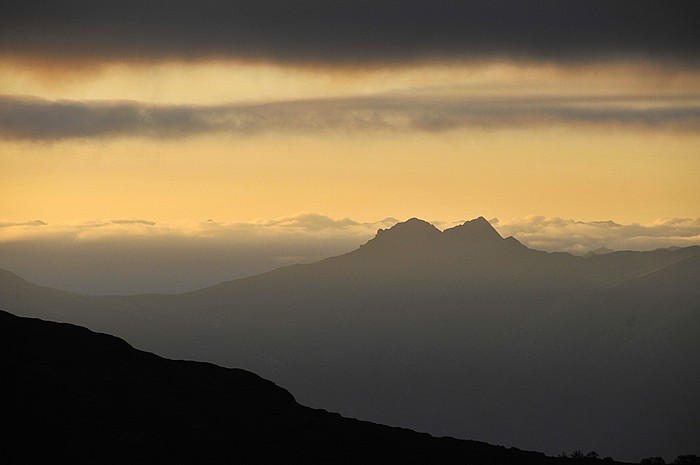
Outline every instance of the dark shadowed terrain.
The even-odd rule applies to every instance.
[[[700,342],[700,246],[647,252],[616,252],[583,257],[531,250],[512,238],[502,238],[483,217],[443,232],[417,218],[395,225],[351,253],[310,264],[293,266],[180,295],[86,296],[35,286],[6,271],[0,277],[0,307],[17,314],[70,322],[123,337],[136,347],[169,357],[200,360],[251,370],[290,389],[302,404],[336,411],[345,415],[436,434],[474,439],[553,454],[578,449],[630,461],[646,457],[697,453],[700,442],[700,372],[696,369]]]
[[[0,311],[0,367],[5,385],[3,423],[10,429],[4,433],[3,463],[131,463],[167,464],[178,463],[400,463],[555,464],[569,462],[537,453],[489,445],[481,442],[439,438],[404,429],[387,427],[301,406],[287,391],[252,373],[238,369],[227,369],[206,363],[170,360],[133,349],[124,340],[71,325],[18,317]],[[594,464],[602,461],[588,458],[575,461],[584,464]]]

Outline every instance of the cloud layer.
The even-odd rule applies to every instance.
[[[36,283],[86,293],[98,293],[181,292],[270,270],[281,266],[314,261],[351,251],[371,238],[379,228],[389,228],[398,221],[394,217],[371,223],[361,223],[347,218],[338,220],[315,213],[302,213],[269,220],[257,220],[245,223],[228,223],[212,221],[165,224],[141,219],[119,219],[77,222],[70,224],[48,224],[39,220],[18,223],[0,222],[0,268],[8,269]],[[611,221],[585,222],[567,219],[532,216],[505,222],[490,220],[503,236],[512,235],[531,248],[548,251],[563,251],[581,255],[603,246],[616,250],[649,250],[662,247],[700,245],[700,219],[687,218],[660,220],[651,224],[619,224]],[[438,223],[441,229],[454,226],[453,222]]]
[[[531,216],[500,223],[497,219],[491,221],[503,236],[511,235],[531,248],[553,252],[559,251],[582,255],[589,251],[603,247],[615,250],[649,250],[672,246],[683,247],[693,245],[700,245],[700,219],[684,218],[662,219],[650,224],[619,224],[613,221],[591,221],[587,222],[555,217]]]
[[[388,94],[379,96],[318,99],[258,104],[233,104],[208,106],[186,105],[151,105],[134,102],[52,101],[35,98],[0,96],[0,138],[50,141],[63,139],[135,136],[177,138],[192,135],[217,132],[248,135],[269,132],[379,131],[418,131],[437,132],[466,127],[515,127],[558,123],[565,124],[621,125],[651,129],[669,129],[697,132],[700,128],[700,95],[521,97],[473,97]]]
[[[161,223],[138,219],[120,219],[83,221],[66,224],[48,224],[39,220],[24,222],[0,222],[0,267],[10,270],[35,283],[78,292],[98,294],[129,294],[147,292],[182,292],[275,269],[281,266],[314,261],[353,250],[373,236],[377,229],[391,227],[397,220],[390,218],[374,223],[361,223],[348,219],[335,220],[326,216],[313,213],[302,213],[270,220],[257,220],[245,223],[228,223],[211,220],[200,222]]]
[[[4,8],[0,20],[0,53],[102,60],[127,60],[228,58],[303,63],[397,63],[428,59],[469,59],[491,57],[569,62],[614,58],[647,58],[676,61],[697,65],[700,54],[697,25],[700,21],[700,3],[693,1],[627,0],[548,0],[515,2],[507,0],[472,1],[466,0],[358,0],[323,1],[241,0],[233,2],[220,0],[84,1],[26,0]]]

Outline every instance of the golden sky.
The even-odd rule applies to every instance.
[[[655,15],[642,11],[639,25],[617,11],[595,11],[583,2],[570,3],[571,11],[552,4],[549,16],[561,19],[546,42],[534,31],[504,39],[496,33],[523,29],[516,17],[495,15],[496,8],[472,1],[469,12],[456,2],[437,2],[435,15],[423,19],[419,2],[408,3],[404,19],[414,21],[414,34],[406,37],[399,23],[386,22],[386,34],[356,31],[358,18],[375,7],[364,3],[349,10],[343,1],[325,11],[336,32],[282,6],[274,30],[253,23],[259,32],[248,37],[229,31],[227,20],[237,24],[258,17],[253,3],[240,14],[215,1],[202,8],[163,13],[177,25],[209,7],[230,15],[226,21],[212,15],[207,29],[152,29],[149,8],[135,16],[101,3],[93,12],[58,15],[20,8],[5,20],[0,46],[0,218],[7,222],[124,218],[169,221],[213,219],[236,222],[308,212],[366,222],[391,217],[451,221],[476,217],[521,218],[529,215],[645,223],[661,218],[700,217],[700,76],[697,53],[689,43],[693,27],[678,23],[688,15],[681,11],[668,13],[669,22],[650,32],[643,22]],[[495,32],[472,37],[449,21],[454,15],[478,19],[480,14],[492,19]],[[601,14],[617,18],[610,37],[590,35],[582,19]],[[108,35],[127,26],[136,38]],[[539,12],[526,12],[523,22],[543,20]],[[83,26],[82,13],[106,28]],[[378,22],[390,7],[380,2]]]
[[[700,2],[553,0],[520,3],[503,0],[335,0],[331,2],[259,0],[118,0],[22,0],[0,14],[0,266],[40,284],[91,293],[177,292],[352,250],[395,222],[418,216],[442,229],[484,215],[504,237],[510,234],[531,248],[580,254],[602,247],[640,250],[700,244]]]
[[[666,76],[664,72],[639,66],[581,67],[580,71],[549,66],[531,67],[495,63],[485,66],[417,66],[375,70],[317,70],[237,63],[170,63],[132,66],[119,64],[86,74],[18,65],[0,66],[0,81],[5,96],[31,96],[47,106],[65,101],[119,103],[127,102],[171,108],[186,106],[211,108],[223,104],[249,105],[304,102],[299,112],[325,101],[363,99],[363,110],[375,100],[398,102],[396,127],[361,125],[333,121],[332,107],[320,111],[319,123],[285,129],[285,120],[254,131],[213,130],[189,134],[97,133],[82,137],[8,137],[1,141],[2,216],[11,221],[41,220],[57,222],[86,218],[142,218],[164,220],[217,218],[232,221],[277,217],[303,210],[371,222],[385,217],[460,220],[482,215],[510,218],[534,214],[585,219],[612,219],[629,222],[699,214],[700,134],[696,122],[628,121],[614,111],[640,109],[697,107],[700,98],[698,73],[687,72]],[[414,111],[445,119],[439,111],[443,101],[463,101],[464,108],[483,100],[484,122],[479,115],[442,127],[426,128],[402,125],[401,118],[415,118]],[[589,120],[571,119],[546,112],[522,115],[522,111],[553,101],[566,109],[590,107],[602,113]],[[507,108],[493,116],[488,109],[503,106]],[[425,98],[429,108],[419,108]]]

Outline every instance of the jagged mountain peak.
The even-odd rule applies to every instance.
[[[398,223],[387,229],[379,229],[376,237],[387,237],[413,240],[439,236],[442,232],[429,222],[414,217],[404,222]]]
[[[468,238],[471,240],[485,241],[502,240],[503,238],[483,216],[479,216],[478,218],[464,222],[462,225],[457,226],[445,230],[444,233],[446,236],[453,237]]]
[[[412,230],[438,230],[435,226],[428,222],[424,220],[420,219],[416,217],[413,217],[403,222],[400,222],[388,229],[395,230],[405,230],[410,228]]]
[[[402,222],[396,224],[390,228],[386,229],[379,229],[374,238],[370,240],[361,247],[364,251],[389,251],[420,250],[437,244],[441,241],[442,232],[429,222],[414,217]]]
[[[466,222],[458,226],[441,231],[431,223],[415,217],[403,222],[398,223],[389,229],[379,229],[376,236],[365,245],[376,251],[377,247],[383,248],[387,247],[391,250],[402,249],[407,246],[414,251],[422,250],[437,251],[436,247],[442,249],[457,246],[461,249],[465,246],[469,247],[474,246],[481,247],[487,245],[504,243],[503,238],[484,217],[480,217]]]

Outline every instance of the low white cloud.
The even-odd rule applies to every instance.
[[[368,223],[361,223],[348,218],[336,220],[328,216],[310,212],[301,212],[296,214],[272,219],[255,219],[248,222],[222,222],[211,219],[204,221],[159,222],[143,219],[120,218],[103,220],[83,220],[65,223],[47,223],[41,220],[21,222],[0,221],[0,242],[14,241],[31,239],[68,238],[75,240],[95,240],[112,237],[177,237],[200,238],[247,242],[256,238],[263,238],[277,235],[292,236],[365,236],[371,237],[379,228],[388,228],[399,221],[394,218],[386,218],[380,221]]]
[[[79,221],[68,223],[47,223],[40,220],[25,222],[0,221],[0,267],[16,273],[34,283],[78,292],[98,294],[126,294],[146,292],[182,292],[275,269],[281,266],[315,261],[351,251],[373,237],[378,228],[389,228],[398,221],[390,217],[379,222],[363,223],[346,218],[337,220],[317,213],[302,212],[297,214],[273,219],[259,219],[247,222],[225,222],[214,219],[166,223],[140,219],[123,218]]]
[[[504,222],[494,219],[490,221],[503,236],[513,236],[528,247],[540,250],[568,252],[579,255],[598,248],[605,247],[614,250],[652,250],[658,248],[673,246],[683,247],[693,245],[700,245],[700,219],[686,218],[661,219],[649,224],[619,224],[613,221],[591,221],[587,222],[555,217],[529,216]]]
[[[102,220],[85,220],[66,223],[48,223],[38,219],[24,222],[0,221],[0,243],[43,240],[97,241],[111,239],[125,240],[175,238],[234,244],[260,243],[271,240],[293,243],[322,238],[338,242],[355,243],[370,239],[381,228],[389,228],[400,220],[390,217],[374,222],[359,222],[349,218],[336,219],[313,212],[301,212],[296,214],[270,219],[257,218],[247,222],[228,222],[211,219],[202,221],[159,222],[143,219],[121,218]],[[649,223],[620,224],[613,221],[587,221],[534,215],[503,221],[493,217],[490,221],[503,237],[512,236],[529,247],[540,250],[566,252],[581,254],[602,247],[618,250],[650,250],[662,247],[700,245],[700,218],[668,218]],[[464,221],[432,221],[441,230],[463,223]]]
[[[182,292],[267,271],[286,265],[311,262],[352,251],[373,237],[378,229],[392,227],[398,220],[390,218],[366,224],[349,218],[336,219],[313,212],[302,213],[271,219],[257,219],[246,222],[227,222],[214,219],[166,223],[138,218],[118,218],[57,224],[36,220],[22,222],[0,221],[0,267],[14,272],[34,283],[79,292],[99,294],[128,294],[144,292]],[[601,247],[617,250],[648,250],[662,247],[700,245],[700,219],[684,218],[663,219],[649,224],[619,224],[612,221],[586,222],[569,219],[530,216],[502,222],[495,218],[490,221],[503,237],[512,235],[527,246],[539,250],[568,252],[580,255]],[[442,230],[462,222],[432,221]]]

